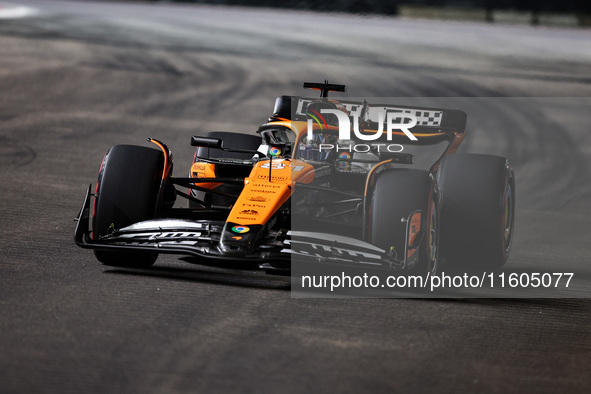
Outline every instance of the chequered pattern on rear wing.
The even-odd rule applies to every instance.
[[[407,106],[396,104],[369,104],[367,112],[362,120],[361,114],[364,104],[360,101],[355,101],[335,100],[334,102],[342,105],[347,112],[352,122],[357,120],[364,121],[368,121],[374,128],[381,118],[384,125],[384,129],[388,127],[387,123],[396,125],[413,123],[416,120],[415,126],[423,132],[437,134],[450,132],[463,133],[466,127],[467,115],[464,111],[456,109],[446,109],[435,107]],[[318,99],[314,99],[298,97],[292,97],[292,104],[291,119],[297,121],[303,121],[307,120],[308,105],[313,102],[318,102]],[[321,114],[324,109],[320,109]]]
[[[373,107],[370,103],[367,120],[377,123],[382,115],[383,122],[386,122],[386,113],[400,113],[402,116],[393,119],[393,123],[410,123],[410,118],[401,114],[407,114],[414,115],[417,121],[416,125],[420,126],[441,127],[443,116],[443,110],[403,108],[399,107],[379,105]],[[362,103],[351,103],[343,102],[344,105],[351,117],[356,117],[361,116],[362,107]],[[316,100],[305,99],[299,98],[295,110],[295,116],[305,116],[307,107],[309,103]]]
[[[441,126],[441,122],[444,111],[402,108],[385,106],[369,106],[368,120],[374,122],[378,122],[381,114],[384,122],[386,121],[386,114],[391,113],[410,114],[414,115],[417,120],[417,126],[428,126],[437,127]],[[358,104],[345,103],[344,105],[349,112],[350,116],[361,116],[362,105]],[[410,123],[410,119],[407,117],[401,116],[393,119],[393,122],[398,124],[403,123]]]

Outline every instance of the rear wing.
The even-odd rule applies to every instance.
[[[448,131],[459,133],[463,133],[466,127],[467,115],[464,111],[452,109],[446,109],[397,105],[379,104],[368,104],[368,112],[366,120],[370,123],[365,127],[368,129],[377,129],[379,125],[379,119],[386,119],[386,114],[391,113],[397,114],[393,121],[396,123],[408,123],[409,118],[404,116],[409,114],[414,116],[418,122],[412,131],[427,133],[439,133]],[[363,103],[349,102],[342,101],[351,118],[362,115]]]
[[[373,104],[366,101],[327,100],[290,96],[282,96],[277,99],[275,106],[274,116],[289,119],[293,121],[307,121],[308,106],[312,103],[324,102],[343,105],[353,122],[355,118],[367,121],[364,129],[373,130],[378,130],[380,119],[384,122],[384,130],[386,121],[389,115],[395,123],[410,123],[412,119],[416,119],[416,125],[412,128],[413,132],[430,134],[447,133],[451,132],[462,134],[466,130],[467,114],[462,110],[426,107],[384,104]]]
[[[338,84],[329,84],[326,79],[324,83],[304,82],[303,87],[306,89],[321,90],[321,97],[324,98],[328,97],[328,92],[346,92],[346,86]]]

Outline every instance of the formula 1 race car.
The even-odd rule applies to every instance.
[[[303,260],[308,264],[369,265],[397,271],[435,274],[442,258],[451,265],[483,270],[497,269],[507,261],[512,244],[515,209],[515,183],[513,170],[508,160],[499,156],[455,153],[465,137],[466,113],[454,109],[430,108],[329,99],[328,91],[345,92],[345,86],[323,83],[304,83],[305,88],[320,90],[320,98],[281,96],[276,101],[273,115],[252,135],[227,132],[212,132],[204,136],[193,136],[190,143],[197,148],[188,177],[172,177],[173,155],[165,143],[149,138],[159,149],[117,144],[107,152],[101,165],[95,192],[89,187],[77,221],[74,240],[80,247],[93,249],[97,259],[108,266],[150,267],[160,253],[184,254],[187,262],[263,270],[268,273],[289,275],[293,264]],[[189,202],[180,207],[177,198],[184,198]]]

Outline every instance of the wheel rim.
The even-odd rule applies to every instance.
[[[428,269],[431,274],[435,274],[437,269],[437,235],[438,237],[437,230],[438,226],[437,219],[436,205],[434,201],[432,201],[431,206],[431,214],[429,220],[428,244],[429,250],[429,262]]]
[[[504,208],[503,223],[503,237],[505,253],[507,254],[510,248],[511,244],[513,227],[514,206],[514,202],[513,189],[510,181],[507,185],[507,190],[505,194]]]

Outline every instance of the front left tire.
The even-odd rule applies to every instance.
[[[145,147],[129,145],[116,145],[111,148],[105,156],[99,172],[92,224],[92,236],[94,240],[109,234],[112,230],[125,227],[137,222],[155,218],[157,200],[163,169],[164,157],[161,151]],[[158,252],[142,251],[117,251],[95,250],[95,257],[104,264],[109,266],[142,268],[151,266],[157,260]]]

